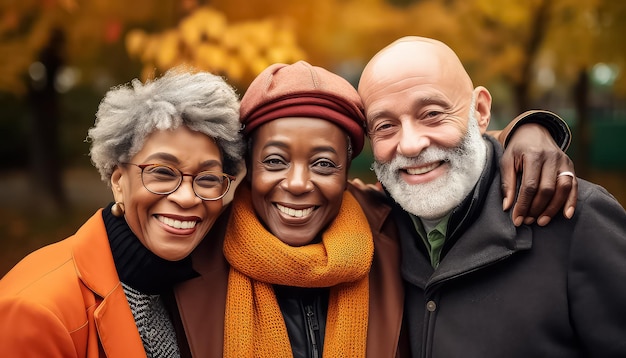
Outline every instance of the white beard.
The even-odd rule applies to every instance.
[[[459,205],[472,190],[478,181],[486,163],[486,145],[478,127],[472,106],[470,113],[467,132],[458,146],[450,148],[435,146],[428,147],[417,156],[412,158],[396,155],[390,162],[384,163],[374,162],[373,167],[378,179],[389,192],[393,199],[406,211],[421,218],[432,220],[442,218]],[[446,161],[450,167],[447,173],[431,181],[421,184],[409,184],[400,177],[401,168],[409,166],[418,166],[438,161]]]

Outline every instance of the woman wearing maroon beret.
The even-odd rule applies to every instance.
[[[348,172],[352,160],[363,149],[365,120],[360,98],[352,85],[338,75],[302,61],[291,65],[277,64],[270,66],[253,81],[242,99],[240,114],[244,137],[248,140],[247,180],[239,186],[230,210],[230,221],[215,228],[212,237],[223,237],[223,258],[220,240],[205,240],[193,255],[194,266],[201,276],[183,283],[178,289],[177,298],[182,320],[193,356],[211,357],[392,357],[401,355],[399,344],[402,317],[403,295],[395,225],[381,226],[379,218],[388,208],[382,195],[360,190],[348,183]]]

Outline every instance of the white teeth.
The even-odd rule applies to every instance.
[[[436,168],[441,164],[437,162],[432,164],[428,166],[417,168],[407,168],[406,170],[408,174],[415,175],[423,174],[428,172]]]
[[[276,204],[277,207],[281,212],[290,216],[300,218],[309,215],[314,210],[314,206],[306,209],[297,209],[289,208],[279,204]]]
[[[197,222],[195,221],[184,221],[176,220],[169,218],[161,216],[158,216],[159,221],[167,225],[177,229],[187,229],[194,228]]]

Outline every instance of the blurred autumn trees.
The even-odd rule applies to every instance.
[[[515,94],[518,108],[527,106],[532,94],[541,92],[543,82],[537,79],[543,69],[550,67],[556,82],[574,84],[582,67],[588,70],[598,62],[608,62],[622,69],[626,47],[620,36],[625,29],[626,2],[606,0],[341,0],[302,0],[296,1],[250,0],[137,0],[131,5],[121,0],[5,0],[0,6],[0,52],[12,56],[2,56],[0,70],[0,90],[22,93],[26,90],[24,75],[55,30],[61,31],[67,39],[63,52],[68,65],[80,66],[83,81],[94,81],[93,72],[107,60],[111,47],[122,44],[128,52],[127,63],[140,63],[146,77],[183,62],[202,68],[223,73],[244,88],[254,75],[272,62],[292,62],[302,58],[333,69],[346,62],[361,65],[372,55],[395,38],[411,34],[438,38],[451,45],[460,55],[477,81],[483,83],[499,81],[510,86]],[[621,75],[613,87],[622,95],[626,94],[626,79]]]
[[[272,62],[293,62],[304,59],[337,72],[355,84],[365,62],[377,51],[398,37],[412,35],[433,37],[448,43],[460,56],[477,85],[485,85],[494,92],[494,111],[508,118],[515,113],[547,103],[554,104],[553,110],[574,109],[578,128],[586,128],[594,90],[600,87],[606,97],[623,98],[626,94],[626,44],[621,37],[625,30],[626,2],[611,0],[302,0],[295,1],[251,0],[135,0],[131,2],[118,0],[3,0],[0,7],[0,94],[21,100],[37,98],[31,103],[33,128],[30,150],[39,153],[32,156],[34,178],[50,192],[59,191],[58,185],[48,186],[58,166],[56,143],[43,141],[46,136],[62,137],[54,123],[60,94],[75,86],[88,86],[101,96],[107,88],[138,76],[148,78],[183,63],[224,75],[243,92],[254,76]],[[59,201],[63,194],[49,194],[51,202]],[[584,144],[588,130],[577,134]],[[2,118],[1,122],[11,122],[13,118]]]
[[[244,88],[254,75],[272,62],[292,62],[302,58],[326,67],[337,68],[342,63],[361,65],[372,55],[395,38],[411,34],[438,38],[449,44],[459,53],[478,83],[498,81],[511,87],[519,110],[528,105],[532,95],[545,90],[546,82],[538,78],[549,67],[555,82],[575,84],[581,69],[590,70],[596,63],[605,62],[623,69],[626,44],[620,39],[625,28],[626,2],[606,0],[350,0],[309,0],[289,1],[261,0],[161,0],[134,0],[132,6],[123,0],[5,0],[0,5],[0,53],[0,90],[24,95],[27,87],[25,79],[28,69],[57,30],[65,36],[65,45],[62,52],[68,66],[79,66],[82,81],[94,81],[94,73],[110,56],[111,47],[122,44],[128,52],[128,58],[117,58],[118,62],[139,63],[146,76],[184,62],[201,68],[223,73]],[[626,94],[626,76],[619,76],[613,86],[619,95]]]
[[[305,58],[305,53],[297,44],[295,33],[287,23],[269,19],[253,20],[230,24],[224,13],[209,7],[200,7],[181,20],[177,26],[152,34],[142,29],[133,29],[126,35],[126,48],[131,58],[138,59],[143,65],[143,78],[155,75],[155,70],[161,73],[172,67],[183,64],[226,76],[236,85],[251,81],[254,76],[273,63],[280,62],[291,63]]]

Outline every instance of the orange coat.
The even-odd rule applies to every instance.
[[[134,319],[115,268],[100,208],[73,236],[40,249],[27,256],[0,280],[0,355],[7,357],[91,357],[129,358],[146,356]]]

